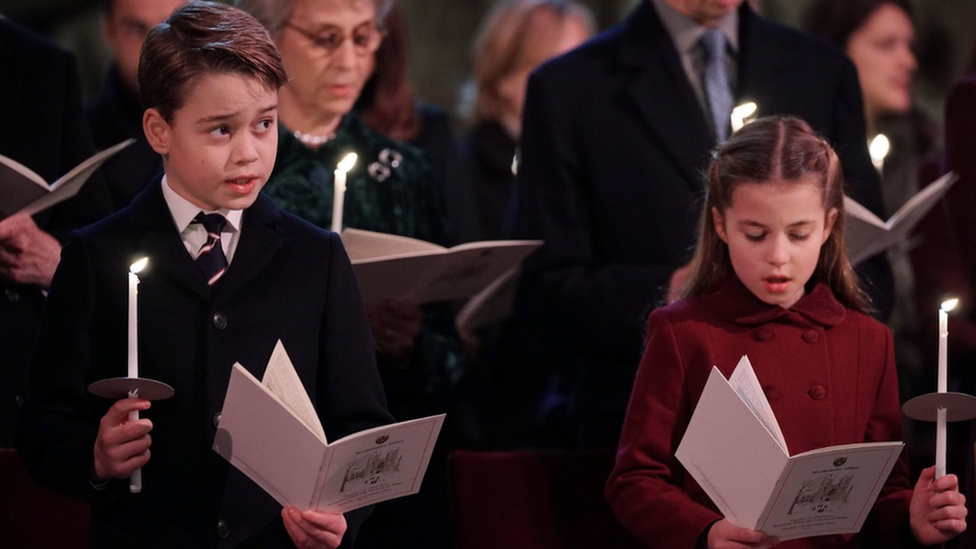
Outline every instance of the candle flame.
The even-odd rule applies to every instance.
[[[746,102],[733,108],[730,118],[730,124],[733,132],[737,131],[747,124],[752,122],[758,109],[756,102]]]
[[[342,159],[337,165],[336,169],[341,172],[348,173],[354,166],[358,158],[357,154],[353,152],[350,152],[342,158]]]
[[[956,298],[950,299],[941,304],[941,310],[948,312],[955,308],[958,304],[959,300]]]
[[[883,134],[879,134],[869,141],[869,152],[872,162],[879,171],[883,170],[884,161],[890,150],[890,143],[887,137]]]
[[[147,266],[149,258],[145,257],[133,263],[130,267],[130,272],[136,274],[143,270]]]

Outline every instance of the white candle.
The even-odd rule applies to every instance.
[[[947,337],[948,311],[952,310],[958,303],[958,299],[952,299],[942,303],[939,312],[939,335],[937,391],[941,393],[947,393]],[[938,408],[937,413],[936,456],[936,466],[935,479],[940,478],[945,475],[946,445],[946,408]]]
[[[143,258],[131,265],[128,275],[128,378],[139,378],[138,367],[138,321],[137,308],[139,280],[137,274],[148,264],[148,258]],[[130,477],[130,493],[140,493],[142,488],[141,468],[134,471]],[[135,410],[128,413],[128,421],[133,422],[139,420],[139,412]],[[129,398],[138,396],[138,389],[129,393]]]
[[[344,196],[346,188],[346,178],[347,174],[355,164],[357,157],[356,153],[347,153],[338,164],[334,172],[334,189],[333,210],[331,230],[336,233],[340,233],[342,229],[342,225],[344,205]]]
[[[939,408],[937,412],[936,456],[935,471],[935,478],[938,479],[946,475],[946,418],[947,408]]]
[[[137,312],[138,288],[139,280],[137,274],[145,267],[148,262],[148,258],[143,258],[131,265],[128,274],[128,378],[138,378],[138,327]]]

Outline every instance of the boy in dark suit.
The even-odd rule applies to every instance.
[[[184,5],[146,38],[139,66],[140,93],[147,108],[143,126],[152,148],[162,155],[165,173],[120,212],[77,233],[66,247],[51,289],[31,377],[31,390],[15,430],[16,445],[31,473],[57,491],[92,500],[94,547],[334,547],[351,544],[365,513],[332,514],[281,508],[270,496],[211,450],[232,365],[238,361],[260,379],[277,339],[282,340],[331,440],[390,420],[375,364],[373,343],[357,283],[340,239],[279,210],[259,192],[273,169],[277,144],[277,90],[287,80],[279,54],[259,22],[235,8],[205,1]],[[151,266],[139,276],[139,375],[172,384],[176,396],[153,404],[135,397],[112,403],[86,393],[92,381],[126,375],[126,273],[133,260],[148,256]],[[145,490],[131,495],[125,479],[142,466]],[[126,421],[132,410],[147,412],[145,419]]]

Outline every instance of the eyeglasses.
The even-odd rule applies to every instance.
[[[338,28],[328,27],[320,31],[311,32],[288,21],[285,26],[296,31],[311,41],[313,45],[329,56],[335,53],[345,42],[347,35]],[[377,50],[385,33],[372,23],[365,23],[353,29],[350,37],[355,54],[359,56],[371,54]]]

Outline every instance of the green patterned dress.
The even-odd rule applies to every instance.
[[[279,145],[275,168],[264,190],[280,207],[322,228],[331,227],[335,166],[347,152],[356,152],[359,158],[356,164],[348,174],[343,213],[343,226],[407,236],[445,245],[450,242],[448,219],[440,187],[424,154],[410,145],[387,138],[373,131],[355,114],[348,114],[344,118],[334,137],[317,149],[309,148],[296,139],[290,130],[279,123]],[[449,303],[425,305],[423,326],[411,357],[407,362],[394,364],[381,360],[380,367],[387,393],[391,412],[399,420],[447,410],[449,394],[463,372],[459,339],[453,327],[454,310]]]

